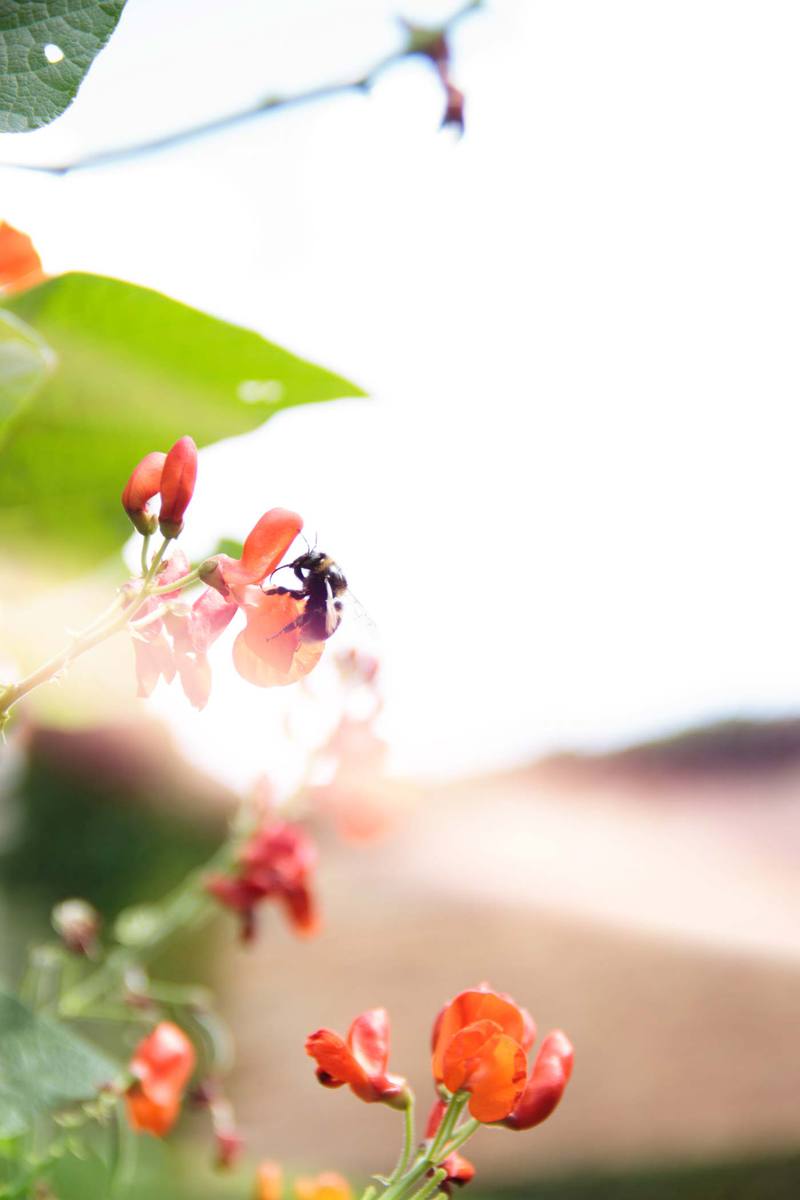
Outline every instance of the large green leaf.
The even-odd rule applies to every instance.
[[[113,1082],[120,1072],[119,1066],[56,1020],[35,1014],[14,997],[0,991],[0,1137],[13,1137],[25,1131],[36,1117],[94,1097],[103,1085]]]
[[[22,132],[44,126],[60,115],[73,100],[92,62],[114,31],[126,0],[0,0],[0,132]]]
[[[48,374],[55,365],[55,357],[49,347],[38,334],[12,313],[0,309],[0,430],[7,428],[10,421],[18,412],[21,406],[43,385]]]
[[[189,432],[200,446],[254,429],[280,409],[301,404],[363,394],[355,385],[274,345],[255,333],[216,319],[155,292],[110,278],[68,273],[7,301],[7,308],[37,331],[57,355],[58,367],[35,396],[0,425],[0,540],[33,550],[60,551],[78,566],[94,563],[118,549],[131,530],[118,501],[123,485],[137,460],[153,449],[166,450],[180,436]]]

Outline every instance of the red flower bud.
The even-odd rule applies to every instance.
[[[164,463],[160,486],[161,504],[159,523],[162,534],[169,538],[176,538],[183,529],[183,516],[193,495],[197,473],[197,448],[191,437],[185,435],[175,443],[167,455]]]
[[[122,504],[130,519],[139,533],[146,535],[152,534],[156,527],[156,517],[147,509],[147,502],[158,492],[161,485],[162,473],[167,456],[161,452],[154,451],[146,455],[134,469],[122,494]]]

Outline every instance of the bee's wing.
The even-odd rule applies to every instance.
[[[348,609],[361,626],[368,630],[371,636],[377,637],[378,629],[376,624],[364,606],[355,595],[352,590],[348,586],[347,593]]]

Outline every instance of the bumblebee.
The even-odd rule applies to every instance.
[[[299,601],[304,601],[303,610],[296,619],[272,636],[269,641],[297,628],[302,642],[319,642],[327,640],[335,633],[341,622],[343,605],[341,597],[347,589],[347,581],[339,565],[326,553],[313,549],[285,565],[285,569],[291,569],[301,584],[300,588],[273,587],[266,590],[266,594],[289,595]]]

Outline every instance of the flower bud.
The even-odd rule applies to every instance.
[[[199,577],[205,584],[219,592],[226,600],[230,595],[230,591],[224,580],[222,566],[223,562],[233,562],[227,555],[217,555],[207,559],[197,567]]]
[[[126,512],[137,531],[146,536],[156,531],[157,519],[147,508],[147,503],[160,489],[162,474],[167,455],[154,451],[145,456],[134,469],[122,494],[121,500]]]
[[[96,948],[97,937],[101,924],[101,919],[97,911],[86,901],[79,899],[70,899],[57,904],[52,911],[51,920],[53,927],[69,951],[77,955],[91,956]]]
[[[162,534],[167,538],[178,537],[183,528],[183,517],[193,494],[197,473],[197,448],[191,437],[185,435],[173,445],[166,457],[160,482],[161,504],[159,523]]]

